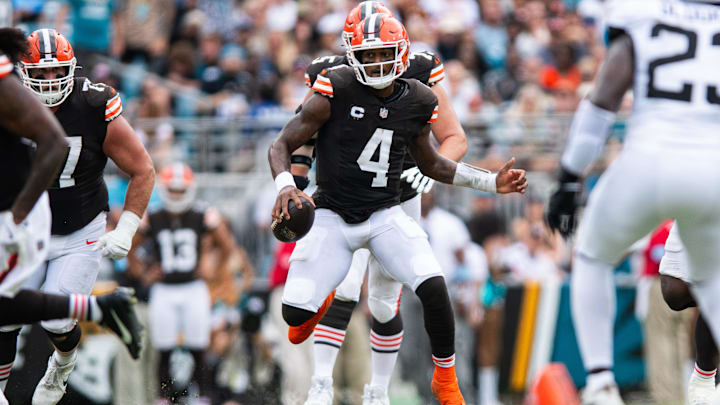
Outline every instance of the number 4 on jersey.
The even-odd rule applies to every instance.
[[[370,139],[365,146],[357,161],[360,169],[364,171],[376,173],[376,176],[373,178],[372,187],[387,187],[387,173],[389,169],[389,155],[392,142],[393,130],[377,128]],[[380,152],[377,161],[371,160],[375,153],[378,147],[380,147]]]

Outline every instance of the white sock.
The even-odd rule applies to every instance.
[[[586,389],[592,392],[599,389],[616,384],[613,372],[609,370],[605,370],[597,373],[588,374],[586,380]]]
[[[314,343],[313,347],[314,357],[314,371],[313,376],[318,377],[332,377],[334,366],[341,346],[344,341],[346,331],[319,324],[315,327],[314,334]]]
[[[713,369],[712,371],[707,371],[700,369],[696,363],[695,362],[694,368],[692,374],[693,378],[698,378],[704,380],[714,380],[716,373],[717,369]]]
[[[69,297],[69,318],[75,319],[81,321],[90,320],[94,322],[100,322],[102,319],[102,312],[97,302],[97,297],[80,294],[71,294]]]
[[[0,366],[0,390],[4,391],[6,386],[12,369],[13,363],[13,362],[1,365]]]
[[[371,347],[372,373],[370,385],[383,387],[387,391],[389,387],[390,380],[397,360],[399,349],[402,343],[403,331],[397,334],[389,336],[380,335],[371,330],[370,337]]]
[[[479,405],[494,405],[498,403],[498,371],[496,367],[482,367],[478,375],[479,381],[478,386],[480,390],[480,394],[478,395],[479,401]]]
[[[585,368],[588,372],[597,369],[609,369],[602,372],[588,375],[587,388],[600,388],[605,385],[614,384],[614,376],[612,372],[613,360],[613,325],[616,309],[616,299],[613,274],[613,266],[576,254],[574,260],[571,281],[571,302],[572,316],[580,350]]]
[[[55,359],[57,363],[61,366],[63,366],[71,362],[75,357],[75,355],[76,351],[74,350],[71,352],[67,354],[63,354],[61,353],[56,349],[54,353]]]
[[[451,356],[444,358],[439,358],[433,355],[432,354],[432,359],[434,364],[436,367],[445,368],[449,368],[454,367],[455,363],[455,356],[454,352]]]

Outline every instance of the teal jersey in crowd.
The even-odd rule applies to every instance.
[[[112,17],[117,7],[117,0],[65,0],[71,7],[70,15],[72,19],[73,28],[72,43],[73,47],[84,49],[97,52],[108,52],[112,38]]]

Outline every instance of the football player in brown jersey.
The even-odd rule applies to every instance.
[[[195,200],[197,184],[190,166],[177,162],[163,167],[158,174],[159,184],[158,190],[163,202],[163,209],[148,213],[133,241],[133,246],[140,246],[145,240],[151,240],[154,252],[149,267],[150,271],[157,271],[157,281],[151,287],[149,305],[150,336],[153,347],[159,351],[160,357],[158,370],[159,394],[158,404],[170,403],[185,388],[175,386],[171,377],[170,357],[173,351],[180,346],[178,336],[183,335],[182,347],[190,351],[195,363],[192,380],[198,384],[200,398],[207,400],[206,368],[204,360],[204,353],[210,343],[211,321],[211,302],[208,287],[200,268],[202,245],[211,242],[217,246],[219,251],[217,267],[221,269],[227,268],[236,250],[235,238],[225,224],[218,210]],[[128,257],[133,269],[144,268],[133,251]]]
[[[33,275],[26,285],[38,288],[42,285],[43,291],[67,294],[89,294],[97,277],[101,255],[114,259],[123,258],[129,250],[133,236],[147,205],[154,183],[154,169],[148,154],[134,131],[122,116],[122,103],[116,91],[108,86],[92,83],[89,79],[75,76],[76,60],[70,43],[64,36],[52,29],[39,29],[28,36],[28,51],[19,64],[23,84],[52,111],[67,135],[70,150],[58,176],[49,189],[49,195],[52,223],[46,265]],[[37,386],[31,402],[35,405],[55,405],[62,397],[65,390],[65,383],[76,362],[76,349],[82,334],[74,319],[44,321],[41,323],[56,349],[49,360],[46,374]],[[108,197],[103,175],[104,168],[108,158],[132,178],[126,194],[124,211],[114,230],[106,232],[106,213],[108,209]],[[12,337],[18,328],[4,327],[0,336],[0,353],[15,351]]]
[[[322,405],[332,403],[332,373],[351,315],[358,301],[365,274],[368,269],[368,305],[372,318],[372,326],[370,335],[372,367],[371,380],[364,388],[363,397],[364,404],[385,404],[389,402],[387,394],[390,380],[403,338],[403,321],[399,311],[399,306],[402,284],[386,276],[378,262],[365,248],[354,251],[352,264],[343,282],[338,286],[333,303],[314,331],[313,358],[314,362],[312,384],[305,405]],[[467,143],[464,131],[442,86],[437,86],[445,77],[443,63],[432,52],[410,52],[407,69],[401,77],[416,79],[430,87],[438,99],[438,119],[431,124],[432,133],[439,145],[438,153],[458,162],[466,153]],[[422,174],[408,151],[404,158],[401,187],[400,206],[412,218],[418,222],[420,216],[420,193],[430,191],[434,180]],[[347,16],[342,34],[342,39],[346,49],[350,49],[354,28],[369,15],[379,13],[392,15],[392,11],[378,1],[363,1],[351,10]],[[307,175],[313,161],[314,139],[293,153],[291,171],[299,188],[304,189],[304,184],[308,184]],[[318,76],[324,71],[335,66],[349,64],[348,56],[333,55],[316,58],[307,69],[305,77],[307,86],[312,88]],[[313,94],[313,90],[309,90],[306,100]]]
[[[435,369],[432,385],[433,391],[443,405],[464,404],[454,372],[454,319],[441,270],[432,254],[425,233],[399,206],[403,156],[408,149],[424,174],[441,182],[493,192],[524,192],[527,185],[524,170],[510,169],[514,161],[510,161],[496,174],[442,157],[431,145],[429,139],[430,126],[438,117],[437,98],[429,88],[416,80],[400,78],[407,67],[409,42],[404,27],[395,18],[382,14],[372,14],[356,26],[348,55],[351,66],[336,66],[318,76],[313,86],[314,94],[295,117],[289,121],[269,150],[269,159],[279,194],[273,212],[274,220],[288,219],[287,205],[290,198],[301,207],[300,196],[310,198],[296,187],[290,169],[290,154],[309,140],[317,131],[316,151],[318,171],[318,189],[313,198],[317,208],[313,228],[296,246],[283,296],[283,316],[291,327],[289,339],[301,341],[309,335],[327,310],[334,296],[333,291],[346,275],[355,249],[368,247],[389,276],[408,285],[419,297],[424,308],[425,324],[430,338]]]
[[[0,188],[3,192],[0,198],[0,322],[2,326],[65,318],[100,321],[122,337],[134,357],[138,356],[140,327],[132,307],[134,300],[130,291],[123,290],[101,297],[92,297],[80,294],[64,295],[44,293],[21,288],[27,278],[40,269],[48,252],[50,236],[50,209],[47,195],[44,191],[55,177],[68,151],[64,131],[52,114],[24,88],[13,72],[14,66],[27,51],[28,44],[22,31],[3,27],[0,31],[0,96],[6,101],[0,104],[0,168],[4,174],[0,180]],[[12,350],[0,351],[0,405],[8,404],[3,394],[14,361],[16,332],[0,335],[0,346],[9,346]],[[32,159],[30,143],[26,140],[35,142],[36,150]]]

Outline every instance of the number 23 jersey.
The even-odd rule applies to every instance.
[[[634,50],[634,103],[632,113],[628,120],[628,131],[626,147],[648,148],[652,146],[675,151],[684,147],[720,147],[720,72],[717,68],[720,64],[720,5],[704,4],[675,0],[615,0],[608,5],[607,23],[611,40],[624,33],[632,39]]]
[[[353,68],[341,65],[327,70],[316,78],[312,88],[315,92],[330,99],[331,113],[329,120],[319,129],[316,143],[317,175],[318,189],[314,196],[317,207],[330,209],[337,213],[349,224],[363,222],[376,210],[400,203],[400,177],[407,145],[420,135],[424,127],[437,119],[437,99],[431,89],[414,79],[396,79],[393,95],[386,99],[378,97],[372,88],[364,85],[357,81]]]
[[[52,214],[52,235],[67,235],[84,227],[101,212],[108,210],[108,193],[104,180],[103,173],[107,160],[103,147],[109,123],[122,113],[122,105],[119,95],[112,87],[101,84],[96,84],[83,77],[76,77],[71,95],[56,110],[55,115],[66,133],[70,149],[57,178],[53,182],[49,190],[50,203]]]

